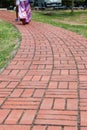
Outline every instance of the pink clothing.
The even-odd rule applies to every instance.
[[[29,23],[31,19],[31,9],[29,0],[18,0],[20,1],[19,6],[19,12],[18,12],[20,20],[21,20],[23,24]]]

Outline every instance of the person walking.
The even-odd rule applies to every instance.
[[[16,17],[15,21],[19,21],[18,16],[18,12],[19,4],[19,0],[15,0],[16,10]]]
[[[31,12],[30,1],[28,0],[19,0],[18,13],[18,15],[20,19],[21,22],[22,20],[23,25],[28,24],[31,20]]]

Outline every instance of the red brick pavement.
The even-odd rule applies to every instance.
[[[30,21],[32,22],[28,25],[23,26],[20,22],[16,23],[14,20],[16,15],[12,12],[6,11],[0,11],[0,18],[9,22],[16,26],[22,34],[22,39],[20,47],[16,55],[7,68],[1,73],[0,78],[0,130],[87,130],[87,39],[84,38],[72,32],[66,30],[41,23]]]

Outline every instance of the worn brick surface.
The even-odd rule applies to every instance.
[[[20,32],[22,36],[21,44],[16,55],[15,56],[6,68],[0,75],[0,130],[87,130],[87,39],[75,33],[58,27],[54,27],[50,25],[42,23],[32,21],[27,25],[23,26],[20,21],[15,23],[15,13],[11,11],[4,10],[0,10],[0,19],[7,21],[15,26]]]

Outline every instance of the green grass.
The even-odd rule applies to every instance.
[[[6,66],[7,62],[11,60],[13,57],[14,56],[12,52],[14,51],[15,53],[17,49],[18,49],[21,38],[21,36],[17,29],[10,24],[1,20],[0,21],[0,69]]]
[[[87,24],[86,26],[87,22],[87,10],[78,10],[74,11],[73,15],[70,10],[61,10],[63,11],[59,10],[55,10],[57,11],[33,11],[32,15],[33,14],[32,20],[33,19],[35,21],[42,22],[53,25],[54,26],[56,26],[64,28],[70,30],[79,34],[85,37],[87,37]]]

